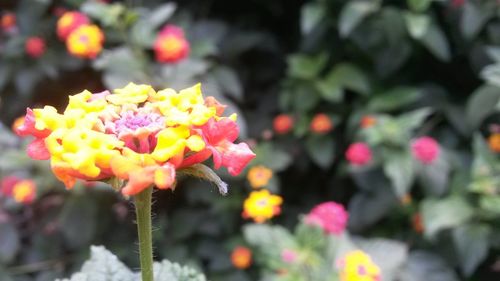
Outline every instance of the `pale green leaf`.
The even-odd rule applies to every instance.
[[[463,225],[453,230],[453,239],[455,247],[457,251],[457,256],[460,262],[460,267],[462,272],[465,276],[469,276],[475,271],[477,267],[487,256],[489,248],[489,238],[491,229],[486,224],[470,224],[468,225]]]
[[[469,220],[473,214],[473,208],[461,197],[454,196],[443,199],[425,199],[421,205],[421,210],[426,237],[433,238],[439,231],[457,226]]]
[[[349,35],[367,16],[375,12],[379,9],[379,1],[349,1],[342,9],[339,20],[339,28],[341,36],[345,37]]]
[[[333,163],[335,151],[335,143],[333,137],[327,135],[323,136],[313,135],[306,139],[305,146],[310,156],[315,163],[322,168],[327,169]]]
[[[410,35],[415,39],[419,39],[423,37],[426,33],[427,32],[431,22],[431,20],[429,16],[425,14],[405,13],[405,21],[407,29]]]

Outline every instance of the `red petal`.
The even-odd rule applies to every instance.
[[[35,126],[35,117],[32,110],[33,109],[27,108],[27,111],[24,122],[20,127],[14,128],[16,134],[20,136],[25,136],[32,135],[38,138],[44,138],[48,136],[51,132],[51,131],[46,129],[41,131],[36,129]]]
[[[45,139],[41,138],[39,138],[30,143],[27,148],[27,153],[32,159],[39,160],[46,160],[50,159],[50,154],[46,147],[45,143]]]

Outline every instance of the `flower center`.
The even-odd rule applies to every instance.
[[[120,114],[120,118],[110,122],[106,122],[106,132],[115,134],[120,140],[124,141],[126,146],[135,151],[141,153],[150,153],[156,145],[156,139],[154,135],[165,127],[165,117],[159,114],[153,112],[127,111]]]

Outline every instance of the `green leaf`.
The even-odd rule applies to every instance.
[[[412,38],[417,39],[421,39],[427,32],[431,22],[431,18],[429,16],[425,14],[405,13],[405,21],[408,32]]]
[[[59,221],[62,233],[68,245],[69,245],[73,248],[77,248],[90,243],[94,236],[96,230],[97,212],[96,204],[94,200],[88,196],[82,195],[72,195],[65,203],[59,217]]]
[[[373,191],[369,192],[358,192],[349,203],[348,209],[349,211],[349,229],[356,231],[360,231],[374,224],[381,219],[395,206],[398,201],[389,187],[385,185],[374,184],[372,187]]]
[[[85,1],[81,7],[81,10],[85,13],[89,15],[89,16],[98,20],[105,26],[116,26],[122,24],[119,20],[121,15],[125,12],[126,8],[121,4],[116,3],[112,4],[107,4],[95,1]]]
[[[396,152],[388,153],[384,160],[384,172],[391,181],[395,193],[400,199],[404,196],[409,192],[414,180],[415,175],[415,171],[414,162],[412,156],[407,150],[406,152]]]
[[[373,96],[368,104],[368,109],[371,111],[385,111],[398,110],[407,105],[414,103],[421,96],[421,92],[419,89],[412,87],[408,87],[400,86],[402,87],[397,87],[384,92]]]
[[[473,39],[481,30],[485,24],[494,14],[494,9],[488,5],[476,4],[471,1],[466,1],[463,9],[462,16],[460,20],[460,28],[462,33],[465,38],[469,39]]]
[[[469,125],[471,130],[478,128],[486,117],[495,111],[495,107],[500,100],[500,88],[494,86],[488,85],[484,85],[475,90],[471,95],[468,101],[465,112],[467,122]]]
[[[280,149],[275,145],[271,143],[262,143],[256,147],[254,151],[257,156],[252,163],[256,165],[258,164],[263,165],[277,172],[281,171],[285,169],[292,163],[292,159],[290,155],[286,152]]]
[[[299,55],[299,54],[289,56],[288,61],[289,66],[288,71],[289,75],[293,77],[305,79],[311,79],[316,77],[325,65],[327,57],[325,53],[314,56]]]
[[[312,31],[314,27],[318,24],[325,14],[325,9],[320,4],[316,3],[307,3],[302,7],[301,12],[301,25],[300,23],[302,35],[303,34],[307,34]]]
[[[460,280],[449,264],[441,258],[435,254],[427,251],[417,250],[410,253],[407,263],[399,275],[399,281],[458,281]]]
[[[458,226],[467,221],[472,217],[473,213],[472,207],[461,197],[453,196],[443,199],[425,199],[421,205],[421,210],[424,226],[426,236],[432,238],[441,230],[447,229]]]
[[[379,239],[356,239],[355,242],[359,247],[371,257],[373,261],[380,269],[383,274],[384,280],[393,280],[400,269],[406,261],[408,256],[408,246],[401,242],[393,240],[377,238]],[[390,255],[386,254],[390,252]]]
[[[154,262],[154,280],[157,281],[205,281],[207,280],[204,275],[200,273],[196,270],[192,268],[186,266],[182,266],[176,263],[173,263],[167,260],[163,260],[162,262]],[[138,281],[140,280],[138,277]]]
[[[240,101],[243,99],[243,89],[239,79],[235,71],[228,67],[220,66],[213,71],[216,80],[217,80],[220,87],[227,95],[233,97],[235,100]]]
[[[71,278],[67,279],[57,280],[55,281],[140,281],[141,279],[140,273],[134,273],[129,269],[114,255],[101,246],[91,246],[91,258],[84,263],[80,272],[73,274]],[[153,264],[154,278],[157,281],[206,281],[204,275],[199,273],[194,269],[164,260],[161,262],[156,262]]]
[[[154,29],[158,28],[161,25],[167,21],[175,12],[177,8],[176,4],[172,2],[170,2],[161,5],[155,8],[154,9],[151,14],[147,16],[147,20],[150,26]]]
[[[474,192],[477,192],[486,195],[490,195],[497,194],[500,187],[500,165],[495,154],[494,155],[480,134],[476,134],[473,141],[474,157],[471,170],[471,181],[469,185],[469,189]]]
[[[337,64],[333,70],[333,74],[338,82],[341,86],[348,89],[361,94],[368,95],[370,92],[370,83],[366,74],[362,71],[356,66],[352,64],[348,63],[340,63],[342,64]]]
[[[380,5],[379,1],[349,1],[342,9],[339,20],[339,29],[341,37],[347,37],[367,16],[375,12],[379,9]]]
[[[295,242],[294,238],[290,232],[286,228],[277,225],[273,226],[264,224],[248,224],[243,227],[243,234],[246,242],[252,246],[257,248],[266,256],[280,256],[282,249],[293,249],[297,247],[297,243]]]
[[[411,10],[418,12],[425,12],[430,6],[433,0],[407,0],[407,3]]]
[[[335,151],[335,143],[333,137],[326,135],[322,136],[318,135],[311,135],[306,140],[305,146],[309,154],[314,162],[319,166],[326,169],[333,163]]]
[[[17,230],[14,225],[8,222],[3,222],[5,223],[0,223],[0,262],[3,264],[8,264],[12,262],[15,257],[20,249],[20,238]]]
[[[488,225],[480,224],[470,224],[468,225],[464,225],[454,229],[452,234],[455,247],[457,251],[457,256],[460,262],[460,267],[462,272],[465,276],[469,276],[475,271],[477,267],[487,256],[489,248],[489,238],[491,230]]]
[[[450,169],[450,165],[442,155],[432,163],[428,165],[421,165],[418,177],[422,185],[423,189],[427,195],[440,196],[444,195],[448,189],[448,184]]]
[[[422,125],[422,124],[425,120],[432,112],[433,111],[429,108],[423,108],[415,110],[406,113],[399,116],[397,120],[399,125],[404,129],[408,131],[410,131],[415,129]]]
[[[114,255],[101,246],[91,246],[91,258],[83,264],[80,272],[73,274],[71,278],[60,280],[61,281],[132,281],[136,280],[139,281],[129,269]]]
[[[480,76],[490,84],[495,86],[500,87],[500,63],[496,63],[496,64],[489,65],[485,67],[481,70]]]
[[[428,28],[427,32],[424,36],[420,38],[421,43],[436,57],[443,61],[449,61],[451,56],[448,41],[445,35],[437,24],[433,22]]]

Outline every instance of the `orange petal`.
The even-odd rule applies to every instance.
[[[154,182],[158,189],[167,189],[171,187],[175,181],[176,172],[174,166],[168,163],[163,166],[158,168],[157,168],[154,174]]]

